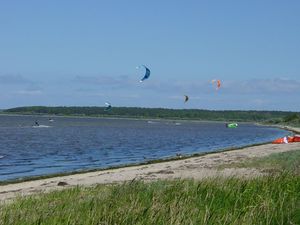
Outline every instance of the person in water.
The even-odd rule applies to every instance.
[[[39,126],[39,124],[36,120],[35,122],[35,125],[38,126]]]

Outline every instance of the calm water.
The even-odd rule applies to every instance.
[[[178,153],[183,154],[191,154],[206,151],[216,151],[224,148],[241,146],[269,141],[287,134],[287,132],[279,129],[242,123],[237,129],[227,129],[223,123],[203,122],[190,122],[156,121],[120,119],[74,118],[55,117],[53,122],[50,122],[48,117],[26,116],[0,116],[0,180],[5,180],[70,171],[75,171],[84,169],[101,168],[162,158],[174,156]],[[36,128],[32,126],[36,120],[45,127]]]

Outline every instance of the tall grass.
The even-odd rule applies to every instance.
[[[251,160],[236,162],[229,164],[220,165],[218,169],[231,168],[236,168],[234,167],[243,168],[256,168],[267,172],[278,172],[280,173],[285,172],[289,172],[295,174],[300,175],[300,150],[295,150],[297,151],[291,151],[279,153],[274,153],[270,155],[263,157],[255,158]]]
[[[300,224],[300,177],[287,173],[283,173],[278,175],[263,177],[247,180],[231,178],[227,179],[209,179],[201,181],[186,180],[158,181],[147,183],[139,181],[130,182],[118,185],[100,185],[88,188],[79,187],[18,199],[10,204],[1,205],[0,224],[86,224],[90,225],[97,224]]]

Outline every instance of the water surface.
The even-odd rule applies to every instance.
[[[0,118],[0,181],[54,173],[75,171],[84,169],[103,168],[120,165],[141,162],[175,156],[177,154],[189,154],[221,150],[221,149],[271,141],[288,133],[286,131],[275,128],[250,124],[240,124],[237,129],[229,129],[225,127],[225,123],[204,122],[153,120],[112,119],[94,118],[83,118],[55,117],[53,122],[49,122],[49,117],[27,116],[2,116]],[[35,121],[44,126],[34,128]]]

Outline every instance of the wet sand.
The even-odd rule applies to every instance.
[[[249,178],[264,175],[263,172],[256,169],[244,168],[233,168],[219,169],[220,165],[228,164],[248,160],[253,158],[266,156],[275,153],[285,152],[289,151],[300,150],[300,143],[290,143],[288,144],[281,144],[277,145],[273,144],[267,144],[239,149],[230,151],[209,154],[201,156],[193,157],[186,159],[135,166],[78,174],[50,178],[11,184],[0,186],[0,201],[5,202],[11,200],[16,197],[55,190],[77,186],[90,186],[100,184],[108,184],[134,180],[139,180],[150,181],[160,179],[178,179],[191,178],[200,180],[204,178],[221,176],[226,177],[232,176]]]

